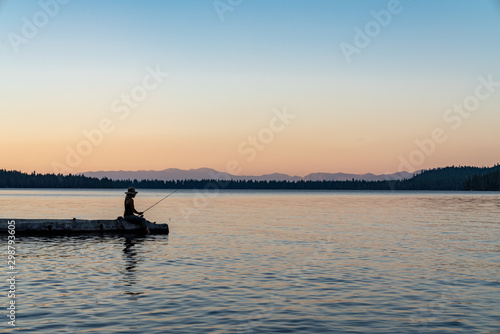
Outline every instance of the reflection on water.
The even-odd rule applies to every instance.
[[[135,247],[134,249],[135,243],[133,242],[139,242],[135,240],[133,236],[125,236],[125,244],[124,242],[125,247],[123,250],[124,255],[125,269],[123,272],[123,279],[126,286],[131,286],[135,284],[137,279],[136,273],[137,259],[137,252]]]
[[[170,236],[114,235],[46,238],[24,237],[19,239],[19,329],[28,333],[265,333],[281,332],[324,333],[494,333],[499,329],[497,306],[500,271],[498,264],[500,241],[499,194],[439,193],[334,193],[228,192],[211,199],[208,204],[191,210],[187,221],[178,208],[192,206],[194,193],[185,192],[150,213],[158,222],[172,219]],[[81,204],[59,206],[61,218],[73,214],[81,216],[95,208],[89,215],[101,215],[116,202],[122,204],[121,194],[113,191],[91,192],[47,192],[40,196],[26,195],[19,191],[10,197],[7,191],[0,191],[1,203],[17,203],[10,209],[9,217],[38,216],[31,208],[49,202]],[[140,205],[146,206],[164,196],[161,192],[143,191]]]

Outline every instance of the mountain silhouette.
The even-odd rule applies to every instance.
[[[151,170],[127,171],[90,171],[79,174],[91,177],[101,178],[106,177],[113,180],[125,180],[125,179],[174,181],[177,180],[197,180],[212,179],[235,180],[272,181],[349,181],[353,179],[357,180],[372,181],[410,179],[413,175],[412,173],[402,172],[391,174],[376,175],[371,173],[363,174],[331,173],[312,173],[304,177],[296,176],[291,176],[287,174],[276,173],[261,175],[234,175],[208,168],[202,168],[185,170],[174,168],[159,171]]]

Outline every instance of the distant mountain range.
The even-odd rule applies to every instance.
[[[296,176],[291,176],[286,174],[276,173],[257,176],[245,175],[234,175],[208,168],[204,168],[185,170],[172,168],[159,171],[150,170],[130,171],[105,171],[85,172],[79,174],[91,177],[102,178],[106,177],[113,180],[135,180],[160,180],[164,181],[187,180],[221,179],[226,180],[243,180],[266,181],[340,181],[361,180],[368,181],[399,180],[408,179],[414,176],[412,173],[404,172],[377,175],[369,173],[365,174],[327,173],[313,173],[304,177]]]

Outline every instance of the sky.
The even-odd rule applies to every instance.
[[[169,168],[188,169],[206,167],[235,174],[256,175],[278,172],[302,176],[315,172],[390,173],[456,165],[490,166],[500,162],[498,128],[500,121],[500,0],[383,1],[375,0],[165,0],[161,1],[117,0],[0,0],[0,106],[2,125],[0,148],[0,168],[43,173],[72,173],[107,170],[161,170]]]

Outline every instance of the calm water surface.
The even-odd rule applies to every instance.
[[[80,237],[24,237],[18,240],[17,331],[29,333],[500,333],[500,216],[500,197],[499,193],[283,192],[223,192],[207,196],[184,190],[148,211],[149,220],[170,223],[171,235],[142,237],[109,235]],[[112,219],[122,214],[123,191],[69,190],[0,190],[0,218],[89,218]],[[145,209],[169,192],[141,191],[136,200],[138,210]],[[4,293],[4,317],[0,332],[9,331],[5,309],[8,301]]]

